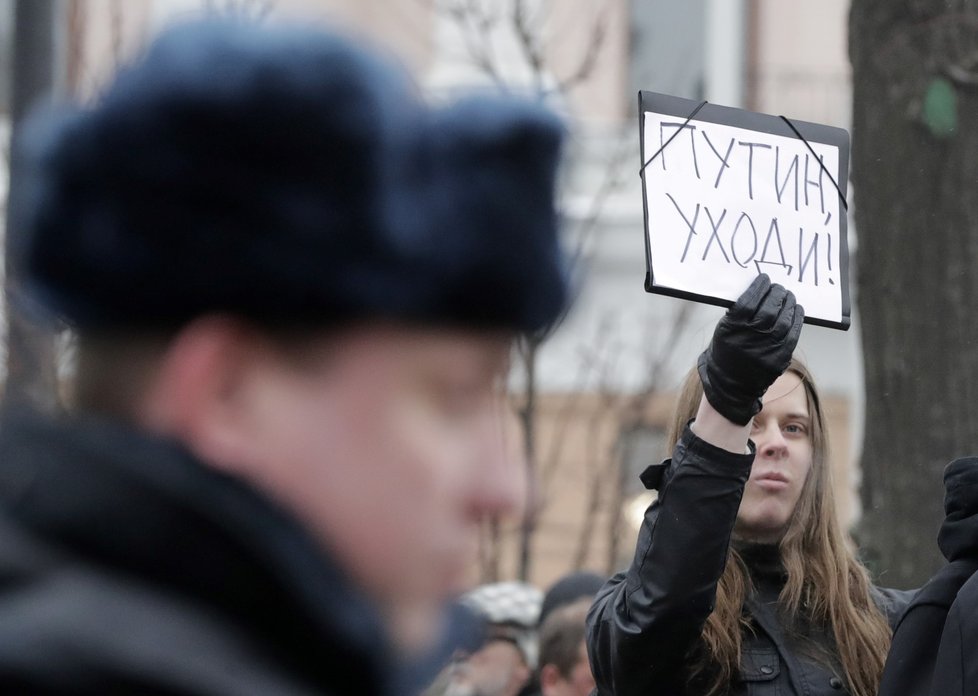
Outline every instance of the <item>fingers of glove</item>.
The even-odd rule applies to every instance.
[[[794,309],[791,326],[785,340],[785,348],[790,350],[792,354],[799,339],[805,315],[804,307],[798,303]]]
[[[754,317],[769,291],[772,285],[769,277],[765,274],[759,274],[728,311],[729,319],[739,322],[748,322]]]
[[[792,328],[794,324],[794,318],[797,306],[796,299],[792,292],[785,290],[778,285],[773,285],[771,293],[772,296],[779,287],[783,292],[783,302],[774,317],[770,325],[769,335],[775,340],[780,340],[785,337]]]
[[[792,293],[779,284],[772,284],[769,291],[758,308],[753,319],[749,323],[754,330],[765,333],[777,333],[779,318],[783,317],[788,309],[787,303],[790,296],[793,309],[794,299]],[[787,316],[790,322],[790,311]]]

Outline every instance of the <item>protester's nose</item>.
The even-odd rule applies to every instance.
[[[780,458],[787,454],[787,444],[780,427],[777,423],[770,423],[759,432],[755,437],[755,442],[758,452],[764,456],[770,458]]]

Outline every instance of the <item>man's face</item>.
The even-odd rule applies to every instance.
[[[463,589],[476,549],[479,521],[487,516],[516,511],[526,492],[518,434],[511,424],[500,387],[508,362],[510,337],[496,334],[425,330],[372,324],[305,345],[301,358],[269,357],[252,386],[262,407],[251,437],[255,443],[253,462],[246,475],[292,511],[317,536],[367,594],[377,600],[399,645],[406,650],[421,650],[437,635],[444,603]]]
[[[586,643],[582,641],[579,647],[578,654],[578,658],[567,681],[568,688],[567,692],[568,696],[589,696],[596,686],[591,670],[587,654]]]
[[[572,667],[568,676],[561,675],[554,664],[544,665],[541,676],[541,689],[543,696],[589,696],[595,688],[595,682],[591,671],[586,648],[586,642],[582,640],[578,649],[577,659]]]

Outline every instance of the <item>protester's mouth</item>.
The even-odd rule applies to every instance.
[[[767,491],[774,492],[781,491],[787,488],[789,484],[788,478],[778,471],[771,471],[769,472],[763,472],[753,478],[753,483],[762,489]]]

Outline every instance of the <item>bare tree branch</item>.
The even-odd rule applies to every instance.
[[[477,0],[446,0],[434,4],[435,12],[450,19],[457,28],[464,43],[468,60],[500,89],[506,89],[506,84],[499,69],[492,45],[492,34],[499,21],[499,17],[490,11],[484,9]]]
[[[530,68],[534,83],[534,89],[538,94],[543,92],[545,67],[545,61],[538,28],[534,27],[525,4],[525,0],[513,0],[512,24],[524,57]]]
[[[523,431],[526,466],[530,481],[542,488],[543,496],[531,489],[529,502],[540,501],[536,507],[529,507],[518,532],[517,576],[526,581],[531,576],[531,548],[540,515],[550,501],[546,493],[569,459],[567,432],[579,422],[579,407],[588,393],[599,393],[599,403],[583,425],[586,438],[584,508],[572,563],[579,566],[586,562],[592,548],[597,518],[607,505],[622,497],[617,473],[621,460],[620,435],[606,448],[602,445],[609,432],[620,433],[641,423],[647,405],[659,389],[663,373],[689,318],[690,308],[684,305],[670,320],[664,340],[650,341],[643,382],[634,393],[622,393],[613,382],[622,349],[613,342],[615,333],[606,322],[597,332],[596,339],[582,348],[582,358],[572,394],[559,403],[558,412],[546,414],[546,431],[541,431],[542,418],[537,371],[539,352],[559,322],[549,329],[521,339],[516,346],[514,362],[524,371],[520,393],[514,397]],[[611,0],[604,0],[587,32],[585,49],[568,76],[556,80],[543,34],[547,3],[535,5],[528,0],[432,0],[437,18],[450,22],[459,33],[464,54],[460,57],[502,89],[507,89],[508,67],[492,42],[501,36],[512,37],[533,87],[541,98],[554,95],[561,99],[572,88],[592,77],[607,41],[613,8]],[[593,239],[604,224],[608,201],[623,185],[635,152],[633,143],[620,140],[603,162],[603,171],[570,235],[569,259],[572,273],[580,268]],[[489,553],[482,558],[483,579],[498,578],[500,558]],[[612,535],[619,532],[620,515],[610,509]],[[499,553],[499,528],[495,527],[496,541],[489,548]]]
[[[587,494],[585,498],[585,507],[579,531],[577,547],[572,565],[574,569],[583,568],[588,557],[596,521],[599,512],[603,488],[606,484],[605,467],[600,466],[599,444],[601,423],[612,408],[614,395],[606,393],[602,395],[603,408],[591,416],[588,425],[585,468],[587,472]]]
[[[499,520],[495,517],[484,521],[479,546],[479,570],[480,582],[484,583],[497,582],[501,576],[501,532]]]
[[[241,20],[259,22],[265,20],[273,11],[275,4],[275,0],[224,0],[223,4],[215,0],[204,0],[205,11],[209,14]]]
[[[572,270],[577,269],[593,235],[600,226],[602,215],[608,200],[612,194],[622,188],[626,171],[625,163],[634,157],[634,145],[623,141],[618,143],[616,148],[608,159],[602,180],[590,202],[588,211],[581,219],[577,226],[574,246],[569,251],[569,265]]]

